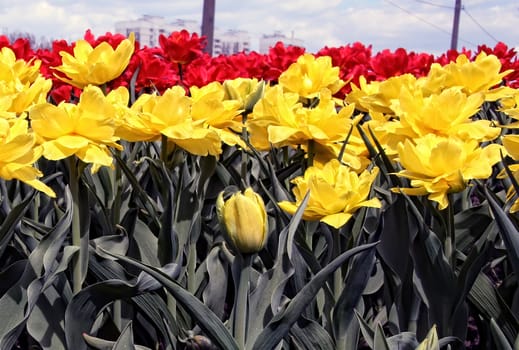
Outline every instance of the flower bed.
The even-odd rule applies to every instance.
[[[0,37],[1,94],[0,181],[0,252],[2,256],[0,310],[10,318],[0,325],[0,348],[100,349],[138,346],[143,349],[372,349],[511,348],[518,334],[517,281],[519,257],[517,182],[519,91],[516,53],[503,44],[437,56],[400,50],[372,53],[371,48],[360,43],[308,53],[301,48],[276,45],[266,56],[255,53],[210,57],[203,53],[204,39],[184,31],[161,37],[159,48],[140,47],[132,35],[109,34],[96,38],[90,32],[74,43],[55,41],[51,50],[33,50],[23,38],[11,43]]]

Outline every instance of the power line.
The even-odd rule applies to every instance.
[[[385,1],[396,7],[412,16],[429,25],[449,35],[451,34],[451,33],[440,27],[431,22],[428,21],[416,15],[410,11],[404,8],[390,0],[383,0]]]
[[[423,0],[415,0],[415,2],[426,4],[432,6],[441,8],[454,9],[454,7],[448,5],[438,4]]]
[[[450,32],[435,24],[422,18],[422,17],[416,15],[412,12],[402,7],[394,2],[390,0],[383,0],[386,2],[401,10],[425,23],[435,28],[440,31],[441,31],[450,36],[451,36],[451,32]],[[477,45],[471,42],[460,38],[459,40],[471,45],[475,46]]]
[[[464,6],[463,5],[462,9],[469,18],[485,33],[491,38],[497,42],[501,41],[496,38],[483,27],[472,15],[468,12]]]

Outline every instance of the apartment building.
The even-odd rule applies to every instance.
[[[260,37],[259,42],[259,53],[265,54],[269,52],[269,48],[274,46],[278,42],[283,42],[287,46],[297,46],[304,47],[304,41],[300,39],[295,38],[293,31],[290,37],[288,37],[280,31],[276,31],[272,34],[265,34]]]
[[[201,24],[194,20],[177,19],[171,22],[160,16],[155,16],[145,15],[140,18],[135,20],[120,21],[115,23],[115,28],[116,32],[127,35],[131,32],[135,33],[136,40],[140,42],[142,46],[155,47],[159,45],[159,39],[160,34],[169,35],[171,32],[185,29],[192,33],[201,33]],[[247,31],[241,30],[222,30],[215,28],[213,40],[213,56],[230,55],[236,53],[242,52],[249,53],[253,48],[251,35]],[[270,47],[274,46],[278,41],[282,41],[286,45],[303,46],[303,41],[294,37],[293,32],[290,38],[278,31],[270,35],[262,35],[259,39],[259,53],[268,53]],[[257,44],[257,39],[254,44]]]
[[[223,55],[228,55],[240,52],[244,52],[246,53],[250,52],[251,38],[247,31],[233,30],[221,31],[216,29],[214,34],[213,53],[214,56]]]
[[[155,16],[145,15],[136,20],[119,21],[115,23],[115,32],[127,35],[131,32],[134,32],[136,40],[140,42],[142,46],[155,47],[159,46],[159,37],[161,33],[167,36],[172,32],[184,29],[190,32],[195,32],[200,33],[200,25],[197,21],[191,20],[175,19],[177,20],[171,22],[160,16]]]

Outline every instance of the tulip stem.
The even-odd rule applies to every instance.
[[[242,156],[241,171],[242,179],[245,183],[245,187],[249,186],[248,173],[247,169],[249,160],[248,153],[245,151],[242,152]],[[246,126],[242,126],[242,138],[247,144],[249,139],[248,136],[248,132]],[[244,116],[244,124],[246,120],[246,116]]]
[[[194,242],[190,242],[189,245],[189,253],[187,267],[187,283],[188,291],[194,294],[196,291],[196,280],[195,276],[196,274],[196,262],[197,258],[196,243]]]
[[[112,307],[113,313],[113,320],[114,324],[119,331],[122,331],[122,309],[121,300],[115,300],[113,303]]]
[[[253,254],[245,254],[238,258],[240,271],[238,285],[234,318],[234,335],[239,349],[245,349],[248,314],[248,304],[249,284]]]
[[[78,293],[81,289],[82,281],[82,257],[83,253],[81,250],[81,234],[79,196],[79,180],[78,165],[74,156],[70,156],[69,159],[69,178],[72,201],[72,220],[71,231],[72,245],[80,249],[73,260],[73,290],[74,294]]]
[[[40,200],[41,200],[40,195],[39,193],[36,193],[34,198],[33,217],[36,222],[38,222],[39,218],[39,207],[41,203]]]
[[[333,275],[334,277],[334,290],[335,302],[337,302],[341,294],[342,290],[343,280],[341,268],[340,267],[335,270]],[[340,246],[341,242],[339,230],[334,230],[333,235],[333,256],[334,258],[338,257],[341,253],[341,248]]]
[[[115,164],[115,168],[112,173],[112,187],[114,191],[114,196],[112,206],[112,216],[113,224],[117,226],[120,222],[121,200],[122,200],[121,196],[122,190],[122,177],[121,168],[119,164]],[[121,150],[115,150],[119,159],[121,155]]]
[[[165,164],[167,164],[168,153],[167,150],[168,137],[165,135],[161,135],[161,152],[160,157],[162,161]]]
[[[175,298],[168,292],[166,292],[167,303],[167,307],[170,312],[170,313],[175,319],[177,316],[177,303]]]
[[[450,194],[448,195],[449,205],[443,210],[445,225],[445,239],[444,246],[445,254],[450,264],[454,267],[455,253],[455,236],[454,217],[454,213],[452,195]]]
[[[314,140],[308,140],[307,157],[307,168],[313,166],[313,163],[315,151],[315,144]]]

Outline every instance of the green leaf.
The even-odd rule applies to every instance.
[[[114,157],[117,161],[118,166],[120,166],[125,175],[128,179],[131,185],[136,198],[140,203],[148,212],[149,217],[154,223],[157,227],[161,227],[158,220],[159,217],[156,205],[146,191],[141,185],[134,172],[134,170],[130,169],[126,163],[117,153],[113,153]]]
[[[133,333],[132,322],[129,322],[122,331],[120,335],[114,345],[112,349],[113,350],[134,350],[136,349],[133,338]]]
[[[436,326],[433,326],[429,331],[426,337],[419,345],[416,350],[440,350],[438,336],[436,330]]]
[[[335,346],[333,341],[328,332],[320,325],[317,322],[303,318],[294,324],[290,331],[290,336],[296,345],[297,349],[306,350],[334,350]]]
[[[456,240],[456,248],[463,252],[467,252],[478,239],[489,232],[486,232],[493,223],[493,220],[489,213],[488,203],[473,207],[456,213],[454,217],[455,222]]]
[[[5,294],[0,298],[0,310],[9,317],[0,323],[0,348],[10,349],[14,346],[30,315],[45,288],[52,282],[56,275],[64,270],[62,264],[55,264],[57,256],[70,229],[71,217],[71,197],[68,190],[65,195],[66,213],[60,219],[54,228],[52,228],[31,253],[24,270],[17,282],[9,288]],[[62,261],[68,259],[65,253]]]
[[[106,250],[113,252],[117,254],[125,255],[128,251],[129,241],[127,236],[123,234],[118,235],[105,235],[91,240],[91,243],[95,249],[99,247]],[[104,256],[100,255],[104,258],[112,258],[110,257]]]
[[[497,320],[498,324],[510,343],[514,341],[517,336],[517,332],[519,328],[519,322],[510,309],[506,301],[502,298],[493,282],[483,273],[479,273],[469,293],[468,298],[481,314],[488,320],[492,319]]]
[[[133,232],[130,236],[135,242],[135,249],[138,250],[137,256],[141,258],[140,260],[145,263],[156,267],[160,267],[160,262],[157,256],[158,246],[158,240],[157,238],[146,224],[141,220],[137,218],[135,224],[135,228]],[[129,256],[136,257],[131,255]]]
[[[5,250],[7,246],[10,242],[13,234],[15,226],[20,220],[29,208],[28,206],[33,200],[35,195],[35,191],[33,189],[26,198],[20,203],[13,208],[10,209],[9,213],[2,223],[0,227],[0,256],[3,256]]]
[[[479,241],[474,244],[468,255],[462,265],[457,278],[457,288],[458,294],[456,298],[458,300],[453,313],[456,314],[458,310],[465,307],[467,296],[476,280],[479,274],[487,263],[492,260],[494,240],[486,237],[487,236],[482,236]]]
[[[359,324],[361,333],[369,347],[372,349],[374,348],[375,338],[375,332],[359,313],[356,309],[354,312]]]
[[[493,318],[490,321],[490,326],[492,337],[494,341],[494,345],[496,346],[495,350],[512,350],[512,347],[508,341],[505,335],[499,326]]]
[[[387,339],[390,349],[407,350],[415,350],[419,344],[416,338],[416,334],[412,332],[402,332],[388,338]]]
[[[0,271],[0,295],[4,295],[9,289],[11,287],[16,284],[19,280],[25,269],[27,262],[26,260],[18,260],[10,265],[2,271]]]
[[[401,215],[407,212],[405,198],[398,196],[395,201],[388,206],[382,213],[384,229],[380,239],[380,243],[377,247],[377,251],[384,262],[398,276],[401,281],[405,280],[409,271],[409,266],[411,259],[410,254],[402,254],[402,249],[409,246],[411,237],[416,235],[417,227],[408,221],[408,215]]]
[[[67,349],[66,344],[64,326],[64,317],[67,301],[62,295],[66,295],[66,291],[57,289],[51,284],[40,296],[27,321],[27,329],[29,333],[40,345],[43,349],[52,350]],[[62,276],[59,286],[64,286],[64,276]]]
[[[457,278],[444,253],[442,244],[439,239],[426,224],[416,205],[406,195],[405,197],[416,220],[417,231],[411,242],[410,251],[415,270],[414,282],[418,292],[428,308],[429,319],[432,324],[437,324],[438,332],[441,336],[448,336],[453,335],[464,339],[468,317],[466,305],[459,306],[457,286]]]
[[[349,325],[354,316],[354,309],[358,304],[370,279],[376,259],[375,255],[376,249],[361,252],[353,258],[348,270],[344,283],[344,287],[337,301],[333,311],[333,324],[334,334],[337,342],[344,342],[344,337],[347,333]],[[369,238],[370,242],[374,242],[378,240],[381,235],[383,224],[378,224],[375,232],[371,234]],[[365,231],[364,225],[357,231]],[[366,218],[371,217],[367,214]]]
[[[212,339],[214,343],[224,349],[238,349],[237,345],[228,330],[212,311],[197,298],[179,285],[168,276],[158,269],[144,264],[133,259],[123,256],[104,251],[104,253],[111,255],[125,262],[141,269],[159,281],[172,295],[177,301],[193,318],[204,332]]]
[[[387,340],[385,336],[384,331],[380,323],[377,323],[377,325],[375,329],[374,340],[374,349],[379,350],[390,350],[390,348]]]
[[[207,268],[207,275],[208,280],[203,292],[203,296],[204,304],[208,306],[219,318],[223,319],[225,314],[225,303],[221,300],[225,300],[228,292],[229,274],[228,276],[229,266],[227,261],[221,257],[222,251],[221,246],[216,246],[209,252],[205,262],[204,262]]]
[[[162,177],[163,184],[162,185],[164,188],[162,192],[165,198],[163,198],[164,210],[160,220],[160,230],[158,236],[158,249],[157,254],[161,266],[172,262],[177,261],[177,257],[179,252],[179,245],[181,248],[184,244],[179,244],[177,235],[174,230],[174,205],[175,195],[174,197],[175,189],[172,180],[163,163],[161,163]],[[183,185],[181,179],[179,186]]]
[[[99,350],[113,350],[116,343],[117,342],[105,340],[100,338],[94,337],[87,334],[83,334],[83,338],[88,345],[93,348]],[[149,348],[144,346],[136,345],[134,347],[135,350],[153,350]]]
[[[501,207],[498,203],[495,194],[490,191],[486,186],[485,188],[485,193],[492,213],[497,223],[501,237],[507,249],[507,255],[516,276],[519,276],[519,231],[505,211]]]
[[[170,333],[174,333],[175,337],[179,335],[179,328],[183,326],[178,319],[178,315],[172,315],[165,302],[160,295],[153,293],[146,293],[133,296],[131,300],[136,309],[140,310],[150,321],[154,326],[153,337],[161,336],[165,341],[166,348],[175,342],[170,339]],[[118,263],[114,261],[104,261],[101,263],[96,259],[91,259],[90,264],[91,273],[97,280],[122,279],[126,279],[126,273]],[[156,280],[142,271],[138,277],[145,286],[154,287],[147,280],[153,281],[157,284]],[[172,264],[173,270],[165,270],[167,274],[175,278],[179,276],[180,270]],[[148,277],[142,281],[143,275]],[[114,295],[114,300],[118,297]],[[176,321],[174,317],[177,317]]]
[[[90,332],[94,323],[100,312],[115,300],[132,298],[148,291],[160,288],[160,284],[150,277],[145,274],[140,274],[136,281],[131,283],[120,279],[113,279],[100,282],[90,285],[84,288],[74,296],[68,305],[66,311],[65,316],[66,336],[68,348],[77,350],[86,349],[86,345],[82,339],[82,334]],[[167,276],[166,272],[173,274],[178,274],[178,270],[173,265],[173,269],[158,270],[162,275]],[[115,255],[105,250],[103,254]]]
[[[284,310],[275,315],[264,330],[259,335],[252,349],[260,350],[261,349],[273,349],[286,335],[308,305],[313,299],[317,293],[322,287],[332,273],[351,257],[363,251],[370,249],[374,249],[377,243],[372,243],[359,246],[349,250],[340,255],[326,266],[306,284],[304,288],[300,290],[290,302]]]
[[[290,258],[292,251],[293,240],[298,226],[302,219],[302,216],[309,200],[308,192],[286,227],[278,234],[279,238],[275,262],[272,268],[267,271],[260,276],[256,288],[252,291],[249,301],[249,333],[247,337],[247,344],[253,344],[257,337],[266,325],[273,310],[277,310],[282,304],[282,295],[284,288],[294,271]],[[267,298],[266,295],[271,296]]]

